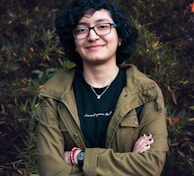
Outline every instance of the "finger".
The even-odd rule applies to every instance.
[[[147,135],[143,134],[143,135],[139,137],[134,146],[133,151],[135,153],[141,153],[149,149],[150,149],[150,145],[153,144],[154,141],[151,134]]]
[[[135,147],[138,148],[136,149],[141,151],[143,148],[143,150],[147,150],[149,148],[150,150],[150,146],[153,142],[153,139],[143,138],[142,138],[138,140]]]
[[[153,143],[153,141],[152,136],[150,136],[144,135],[140,137],[137,141],[137,145],[144,145]]]
[[[149,144],[153,144],[154,143],[154,139],[152,138],[149,139]]]
[[[148,140],[146,141],[148,144],[152,144],[154,141],[152,135],[153,134],[149,134],[145,136],[144,135],[145,140]]]
[[[145,145],[145,146],[141,148],[138,152],[138,153],[142,153],[150,149],[150,145]]]
[[[142,138],[140,138],[140,140],[139,138],[137,142],[136,140],[135,147],[135,148],[140,149],[145,146],[145,142],[147,142]]]
[[[149,147],[150,145],[144,142],[143,143],[141,142],[137,142],[134,147],[134,152],[136,153],[143,152],[151,147]]]

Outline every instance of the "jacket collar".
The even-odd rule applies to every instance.
[[[130,98],[132,101],[133,102],[129,102],[135,106],[139,106],[144,104],[152,100],[157,98],[157,92],[156,87],[157,87],[155,82],[149,78],[144,74],[138,70],[135,66],[131,66],[126,72],[127,84],[124,90],[125,92],[125,98],[127,94]],[[134,96],[134,100],[133,98]]]
[[[53,98],[54,99],[59,100],[63,100],[64,97],[68,94],[73,91],[73,87],[72,86],[75,73],[76,70],[75,69],[72,69],[68,70],[63,70],[55,74],[43,87],[40,91],[40,95]]]
[[[144,103],[156,98],[157,96],[157,92],[155,89],[156,87],[155,82],[148,78],[133,65],[128,64],[122,65],[120,65],[120,68],[126,68],[126,76],[127,80],[126,81],[126,86],[123,90],[121,96],[125,97],[129,96],[131,100],[133,100],[129,103],[134,106],[138,106],[144,104]],[[67,101],[66,97],[74,97],[73,88],[73,86],[72,86],[76,68],[72,68],[74,69],[67,70],[63,70],[54,75],[43,87],[40,91],[41,96],[50,97],[57,100],[62,101]]]

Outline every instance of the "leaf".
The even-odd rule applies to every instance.
[[[172,98],[174,103],[177,104],[176,96],[174,91],[171,92]]]
[[[194,106],[191,106],[188,108],[194,111]]]

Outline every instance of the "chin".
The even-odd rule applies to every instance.
[[[86,62],[90,64],[99,65],[103,64],[107,61],[104,59],[97,58],[91,59],[92,58],[88,59],[87,60]]]

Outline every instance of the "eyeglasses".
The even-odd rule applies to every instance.
[[[86,38],[89,34],[90,30],[93,29],[95,33],[99,36],[102,36],[110,34],[112,27],[116,27],[115,28],[118,26],[114,23],[100,23],[102,24],[98,24],[92,27],[81,26],[81,25],[76,27],[76,28],[73,29],[73,35],[75,39],[81,39]]]

